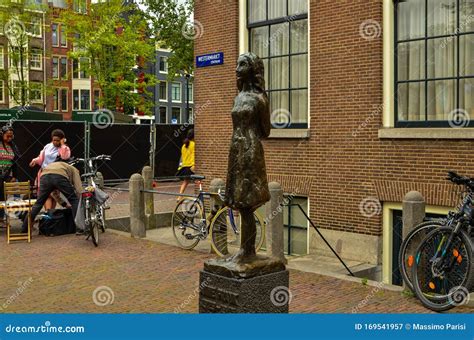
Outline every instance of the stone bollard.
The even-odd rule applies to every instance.
[[[144,193],[145,215],[146,230],[152,229],[156,227],[154,209],[154,193]],[[144,182],[144,190],[153,190],[153,177],[152,168],[149,166],[145,166],[142,171],[142,174]]]
[[[211,195],[210,200],[211,217],[210,223],[217,212],[219,210],[224,206],[224,202],[216,195]],[[216,178],[211,181],[210,185],[209,190],[212,193],[217,193],[220,189],[221,191],[225,190],[225,182],[220,178]],[[228,245],[224,242],[217,242],[220,244],[225,244],[225,248]],[[222,252],[224,253],[228,250],[226,249],[222,249]],[[212,250],[211,248],[211,252],[213,252]],[[225,235],[222,236],[225,237]]]
[[[130,179],[129,184],[130,218],[130,229],[132,237],[142,238],[146,237],[145,207],[144,206],[144,194],[142,190],[144,189],[144,182],[143,177],[139,174],[133,174]]]
[[[280,184],[276,182],[269,182],[270,197],[270,201],[266,206],[265,212],[266,218],[266,243],[267,255],[279,259],[286,265],[287,261],[284,255],[284,238],[283,215],[283,191]]]
[[[102,173],[101,172],[97,172],[96,175],[96,183],[99,188],[102,189],[104,188],[104,178]]]
[[[407,235],[413,228],[424,220],[425,216],[425,201],[421,193],[414,191],[409,191],[405,196],[403,200],[402,207],[402,219],[403,223],[402,234],[403,240]]]

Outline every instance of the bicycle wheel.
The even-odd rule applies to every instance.
[[[218,211],[211,223],[210,229],[211,241],[211,247],[217,255],[222,257],[235,254],[240,248],[240,243],[241,217],[237,210],[233,210],[231,215],[229,214],[230,208],[226,207]],[[255,241],[256,251],[259,251],[263,244],[264,243],[265,231],[264,221],[257,212],[254,212],[254,217],[256,225],[256,243]],[[234,232],[232,225],[231,218],[233,218],[237,232]]]
[[[416,255],[412,271],[413,284],[415,293],[425,307],[438,312],[444,311],[466,302],[468,297],[469,291],[474,282],[474,270],[472,242],[464,231],[457,234],[453,234],[453,229],[449,227],[442,227],[429,233],[423,241],[418,247],[415,253]],[[450,242],[447,246],[445,242]]]
[[[441,227],[445,225],[445,220],[435,220],[420,223],[412,230],[408,234],[401,244],[399,255],[399,269],[403,280],[407,286],[411,291],[414,291],[412,280],[412,268],[414,261],[414,257],[415,251],[418,246],[428,233],[437,228]]]
[[[188,198],[183,198],[176,206],[172,216],[171,224],[174,236],[178,244],[181,248],[189,250],[194,248],[199,243],[201,234],[201,224],[203,220],[203,209],[199,200]]]
[[[88,210],[86,208],[86,220],[88,224],[87,229],[89,230],[89,234],[92,240],[93,244],[97,247],[99,243],[99,227],[97,223],[97,214],[96,210],[97,208],[95,203],[93,202],[89,202],[90,206]]]
[[[106,228],[105,225],[105,210],[103,206],[102,205],[99,207],[100,215],[99,219],[100,223],[100,228],[103,234],[104,233],[105,233]]]

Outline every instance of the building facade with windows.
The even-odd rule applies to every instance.
[[[188,82],[185,76],[180,75],[175,78],[171,82],[167,79],[168,75],[168,65],[167,60],[172,52],[168,49],[158,48],[156,52],[156,59],[154,68],[157,81],[154,91],[155,113],[155,122],[161,124],[176,124],[193,123],[194,104],[193,93],[193,76],[191,75]],[[187,111],[189,101],[189,114]]]
[[[445,179],[448,169],[474,177],[474,162],[471,156],[474,143],[474,0],[336,1],[289,0],[231,0],[215,2],[196,1],[195,18],[204,27],[204,34],[195,40],[195,56],[223,51],[225,64],[195,69],[195,90],[196,171],[206,176],[208,183],[213,178],[226,176],[228,151],[232,131],[231,112],[234,98],[237,93],[235,71],[238,54],[250,51],[260,56],[265,63],[265,80],[271,108],[272,129],[270,137],[264,143],[268,180],[281,183],[287,196],[294,199],[302,206],[342,257],[382,266],[384,283],[396,283],[396,262],[401,234],[398,222],[404,195],[413,190],[421,191],[426,200],[428,214],[443,214],[456,203],[457,197]],[[288,252],[330,254],[326,246],[301,215],[289,208],[285,213],[285,234]]]
[[[26,26],[31,31],[27,49],[28,65],[24,65],[24,72],[28,74],[26,78],[30,82],[29,91],[30,105],[48,111],[62,114],[65,119],[71,119],[73,111],[89,111],[97,110],[100,96],[100,91],[90,76],[86,74],[85,68],[80,66],[86,64],[89,60],[72,60],[67,55],[73,48],[67,38],[64,25],[60,23],[59,17],[62,10],[72,7],[77,12],[87,14],[88,8],[95,1],[87,0],[76,0],[72,1],[62,0],[33,0],[38,4],[44,6],[42,11],[38,11],[36,21]],[[2,29],[0,33],[0,70],[11,66],[11,51]],[[20,105],[9,93],[4,83],[0,81],[0,108],[10,108]],[[46,12],[44,8],[49,8]]]

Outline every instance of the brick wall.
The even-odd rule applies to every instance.
[[[270,139],[264,142],[269,179],[279,179],[287,192],[309,195],[312,218],[324,228],[373,235],[381,235],[382,215],[367,217],[361,214],[359,206],[364,199],[375,197],[381,200],[400,202],[408,190],[420,190],[427,199],[428,204],[451,205],[456,198],[444,179],[447,170],[454,169],[463,174],[474,176],[474,163],[471,159],[474,142],[458,140],[382,140],[378,138],[378,130],[382,125],[382,90],[383,76],[382,33],[376,39],[365,39],[358,33],[361,23],[370,19],[377,21],[382,28],[382,1],[310,1],[310,138],[306,140]],[[196,69],[195,104],[207,107],[202,110],[196,109],[196,170],[211,179],[215,177],[225,178],[228,146],[232,130],[230,116],[233,98],[236,94],[234,67],[238,54],[238,1],[217,1],[197,0],[195,18],[203,25],[204,33],[196,42],[195,55],[221,51],[225,52],[225,65]],[[302,182],[301,176],[307,176]]]

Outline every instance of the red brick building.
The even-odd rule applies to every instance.
[[[81,62],[86,62],[85,60],[73,61],[68,56],[68,52],[73,48],[65,33],[65,28],[60,22],[59,18],[61,11],[69,8],[86,15],[92,0],[30,0],[31,5],[38,4],[35,25],[27,23],[24,27],[35,32],[30,35],[29,43],[27,49],[29,67],[24,66],[28,81],[37,84],[37,90],[32,94],[30,89],[30,105],[46,110],[44,111],[61,113],[65,119],[71,119],[73,111],[89,111],[97,109],[100,90],[94,87],[93,80],[81,68]],[[20,105],[8,93],[6,86],[2,83],[0,101],[0,108],[7,108]],[[8,43],[1,31],[0,38],[0,49],[3,59],[3,63],[0,62],[0,68],[9,68],[9,48]]]
[[[298,197],[298,201],[308,209],[311,218],[344,258],[383,266],[383,281],[397,283],[395,260],[400,239],[400,209],[404,195],[411,190],[419,190],[426,199],[428,213],[445,213],[456,201],[457,197],[444,179],[448,169],[474,177],[474,128],[470,118],[474,118],[474,1],[443,1],[408,0],[399,3],[391,0],[357,1],[302,0],[196,0],[195,17],[201,32],[195,41],[195,56],[223,51],[225,64],[195,69],[195,92],[196,168],[209,179],[226,176],[228,147],[232,131],[231,112],[234,97],[237,93],[235,72],[236,60],[240,53],[252,51],[264,59],[266,67],[266,86],[270,97],[273,127],[270,138],[264,142],[268,180],[280,182],[287,194]],[[318,236],[301,217],[292,223],[287,211],[284,223],[301,227],[288,231],[294,237],[289,243],[291,253],[327,253],[326,247]]]

